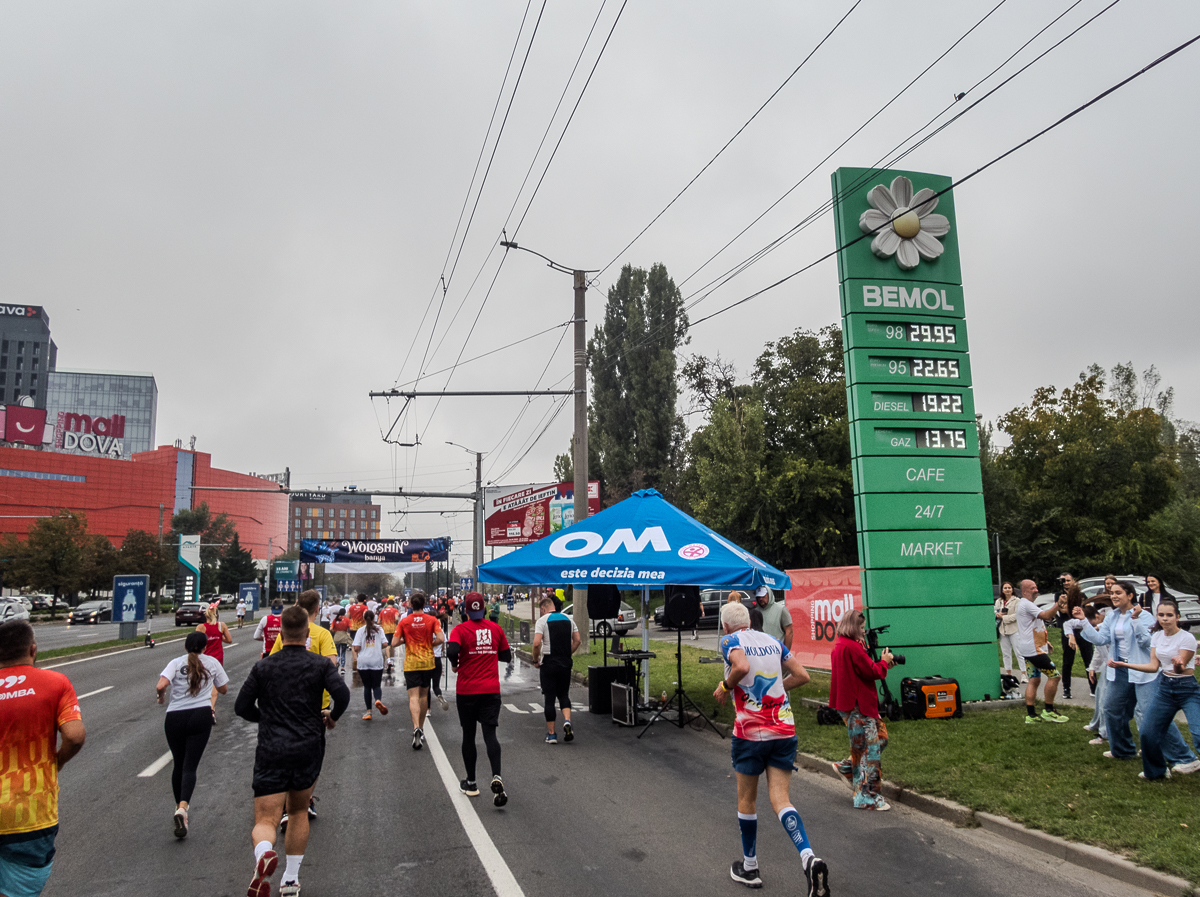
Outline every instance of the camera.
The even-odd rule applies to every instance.
[[[890,627],[890,624],[876,627],[868,627],[865,632],[868,644],[869,652],[873,660],[878,660],[878,638],[879,634],[886,633]],[[905,655],[893,652],[893,663],[897,665],[904,665],[906,662]]]

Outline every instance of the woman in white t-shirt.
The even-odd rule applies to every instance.
[[[368,609],[363,616],[364,625],[355,633],[352,646],[356,663],[356,668],[363,685],[366,711],[361,719],[368,721],[372,719],[372,706],[385,716],[389,711],[382,701],[382,692],[381,685],[385,662],[382,650],[385,638],[382,628],[375,621],[375,614]]]
[[[160,674],[156,689],[158,704],[165,704],[169,690],[169,702],[165,716],[164,729],[174,763],[171,780],[176,806],[173,817],[174,833],[177,838],[185,838],[188,832],[188,810],[196,782],[196,772],[211,732],[214,719],[211,702],[217,693],[226,694],[229,679],[222,666],[216,659],[203,653],[207,644],[206,634],[197,631],[189,634],[185,640],[186,654],[171,661]]]
[[[1200,685],[1194,675],[1197,640],[1191,633],[1179,628],[1179,610],[1174,598],[1164,597],[1159,601],[1157,613],[1158,628],[1152,633],[1149,662],[1143,665],[1110,660],[1108,665],[1148,672],[1162,672],[1154,699],[1145,713],[1141,736],[1143,767],[1140,777],[1147,779],[1163,778],[1170,775],[1163,755],[1162,744],[1172,720],[1179,711],[1184,711],[1195,745],[1200,729]],[[1171,767],[1174,772],[1189,773],[1200,771],[1200,760],[1193,755],[1193,761]]]

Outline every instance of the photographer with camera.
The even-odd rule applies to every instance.
[[[863,613],[856,609],[845,614],[838,624],[831,656],[831,679],[829,705],[840,714],[847,727],[851,752],[849,757],[832,765],[835,771],[853,790],[854,808],[883,811],[889,810],[890,806],[881,793],[881,755],[888,742],[886,725],[880,716],[876,681],[885,679],[889,668],[894,665],[895,659],[889,650],[885,647],[879,660],[873,660],[869,653]]]

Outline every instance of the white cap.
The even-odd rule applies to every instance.
[[[767,596],[769,593],[769,589],[764,585],[759,587],[755,592],[756,596]]]

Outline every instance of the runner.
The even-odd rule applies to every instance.
[[[240,630],[243,626],[247,610],[247,606],[244,598],[239,597],[235,611],[238,623],[238,627]]]
[[[14,897],[38,897],[50,876],[58,826],[59,771],[84,746],[85,730],[74,689],[66,675],[34,667],[37,649],[33,627],[25,620],[0,623],[0,745],[5,746],[4,787],[0,792],[0,893]]]
[[[206,645],[203,652],[206,656],[213,657],[223,668],[223,659],[224,643],[232,644],[232,637],[226,624],[219,621],[219,608],[217,602],[212,602],[206,612],[206,623],[197,625],[197,631],[203,633],[206,638]],[[215,709],[218,692],[214,685],[211,691],[210,701],[212,720],[216,724],[216,716]]]
[[[263,648],[259,659],[268,656],[281,630],[281,616],[283,608],[280,600],[276,599],[271,608],[270,612],[261,619],[252,638],[263,642]]]
[[[383,715],[387,715],[389,709],[382,701],[381,681],[385,664],[382,649],[385,640],[381,627],[376,624],[374,612],[368,610],[364,616],[364,625],[354,637],[353,648],[359,675],[363,685],[366,711],[361,719],[368,721],[372,719],[372,705]]]
[[[320,623],[324,629],[330,630],[332,622],[336,614],[338,607],[333,601],[327,600],[321,603],[319,617]]]
[[[330,626],[337,654],[337,661],[339,672],[344,674],[345,668],[345,658],[353,643],[353,637],[350,632],[350,623],[344,608],[338,607]]]
[[[181,839],[188,835],[190,802],[196,783],[197,769],[212,730],[214,720],[205,686],[209,685],[221,694],[226,694],[229,679],[220,663],[205,653],[207,638],[199,632],[193,632],[185,638],[185,654],[170,661],[161,673],[156,688],[158,704],[165,703],[169,689],[170,699],[164,721],[165,734],[173,759],[173,767],[171,781],[176,808],[173,815],[174,836]]]
[[[512,652],[503,630],[496,624],[484,619],[486,612],[486,601],[479,592],[470,592],[465,597],[463,609],[469,619],[453,628],[447,648],[447,654],[452,668],[457,672],[456,689],[456,704],[463,733],[462,750],[466,776],[460,783],[460,791],[472,797],[479,794],[476,778],[477,749],[475,742],[476,723],[480,724],[492,774],[491,784],[494,806],[503,807],[508,800],[501,774],[501,747],[496,736],[501,702],[498,668],[500,660],[506,663],[512,660]]]
[[[278,856],[273,849],[278,827],[286,810],[296,819],[285,831],[286,864],[279,897],[299,897],[299,871],[307,845],[309,826],[305,811],[320,773],[325,750],[325,729],[332,730],[349,703],[350,691],[333,667],[305,648],[314,625],[303,608],[295,605],[283,611],[282,649],[254,665],[236,698],[235,711],[240,717],[259,724],[253,779],[255,823],[250,837],[254,846],[255,871],[247,891],[248,897],[270,897],[270,879],[277,868]],[[322,709],[324,693],[332,695],[332,708]]]
[[[563,734],[565,743],[573,741],[574,735],[571,720],[571,703],[569,695],[572,667],[572,656],[582,641],[574,619],[554,610],[554,602],[544,598],[540,605],[541,615],[536,623],[531,652],[535,667],[539,667],[540,684],[544,698],[544,712],[547,730],[545,744],[557,745],[555,726],[555,700],[561,706],[564,718]]]
[[[316,622],[320,598],[319,592],[310,589],[299,594],[296,600],[296,605],[305,611],[309,620],[309,635],[305,643],[308,650],[312,653],[326,658],[336,666],[337,653],[331,634]],[[311,796],[307,812],[308,819],[316,819],[315,798]],[[281,632],[270,653],[274,654],[280,652],[283,646],[283,636]],[[330,702],[330,695],[327,691],[322,698],[321,710],[328,709]],[[280,822],[286,829],[289,819],[289,814],[285,812]]]
[[[425,740],[423,730],[424,723],[429,707],[429,692],[435,667],[433,647],[444,642],[444,636],[437,618],[424,612],[426,597],[424,592],[415,589],[410,600],[412,612],[401,620],[391,642],[393,648],[404,644],[405,650],[403,669],[408,696],[410,715],[414,727],[412,746],[413,750],[421,750]]]
[[[794,721],[787,691],[809,681],[809,674],[787,648],[773,636],[750,629],[750,612],[741,602],[722,606],[719,617],[724,633],[718,645],[725,662],[725,676],[714,691],[714,698],[723,705],[732,691],[736,713],[731,748],[737,783],[737,806],[744,858],[731,864],[730,878],[751,888],[762,887],[756,850],[757,830],[756,804],[760,777],[766,773],[771,804],[787,835],[799,851],[810,897],[829,897],[827,864],[813,853],[802,820],[791,802],[789,787],[797,749]]]
[[[364,624],[364,615],[368,609],[366,601],[366,596],[360,593],[355,601],[348,606],[347,613],[350,620],[350,627],[352,636],[357,634]],[[355,659],[352,655],[351,660],[351,669],[356,671]]]
[[[444,673],[443,659],[445,644],[434,645],[434,671],[431,683],[431,690],[444,711],[448,711],[449,706],[442,693],[442,681]],[[436,606],[435,612],[443,633],[448,635],[453,627],[453,623],[445,603]]]
[[[394,669],[392,654],[391,640],[395,632],[400,615],[399,610],[396,606],[394,598],[389,597],[386,603],[379,613],[378,618],[385,637],[384,653],[386,658],[386,668],[390,670]]]

